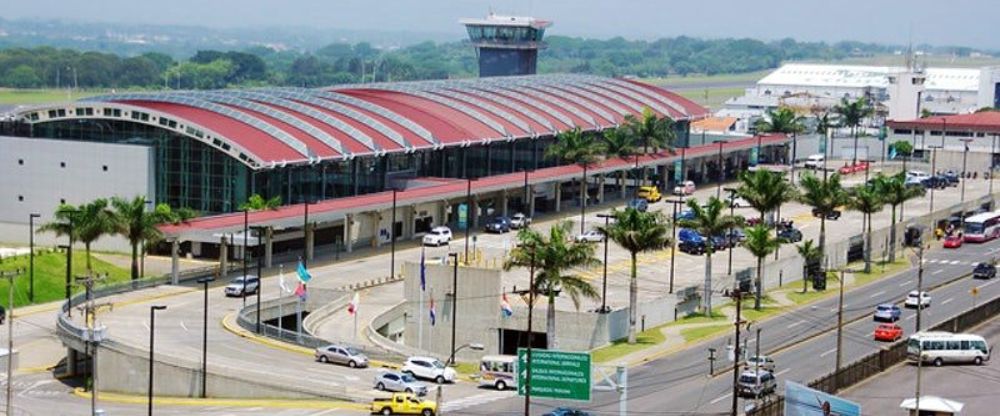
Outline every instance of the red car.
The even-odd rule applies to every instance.
[[[946,237],[945,238],[943,244],[943,248],[957,248],[961,247],[963,242],[963,238],[958,235],[951,235]]]
[[[879,341],[885,341],[892,342],[901,339],[903,335],[903,330],[899,325],[892,323],[887,323],[885,324],[881,324],[877,326],[874,332],[874,340]]]

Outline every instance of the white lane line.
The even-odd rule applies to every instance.
[[[899,283],[899,287],[904,287],[910,285],[912,282],[912,280],[908,280],[904,282],[900,284]]]
[[[825,357],[835,352],[838,349],[834,348],[820,354],[820,357]]]
[[[792,370],[790,369],[792,368],[787,368],[785,369],[780,371],[774,374],[775,377],[780,376]]]
[[[144,328],[148,331],[150,330],[148,323],[144,322],[142,324]]]
[[[732,393],[731,392],[710,401],[710,404],[714,404],[713,405],[724,400],[732,395]]]
[[[805,323],[805,321],[798,321],[796,322],[791,324],[786,327],[790,329],[801,324]]]
[[[949,298],[945,300],[940,304],[944,305],[952,301],[953,300],[955,299],[953,298]]]
[[[945,271],[945,269],[942,269],[938,270],[932,273],[932,275],[936,275],[941,273]]]
[[[1000,281],[1000,280],[994,280],[992,281],[987,283],[978,287],[981,289],[987,287],[999,281]]]
[[[950,265],[958,265],[962,263],[961,261],[955,260],[956,261],[951,261]]]
[[[910,316],[905,319],[907,320],[911,320],[916,318],[916,315],[910,315]]]
[[[180,321],[180,326],[182,327],[185,332],[189,332],[189,330],[186,326],[183,321]]]
[[[870,294],[870,298],[875,298],[877,297],[885,294],[885,291],[880,291],[875,293],[874,292],[871,296]]]

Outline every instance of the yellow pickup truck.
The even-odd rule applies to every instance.
[[[411,415],[432,416],[436,414],[437,405],[436,402],[421,399],[413,393],[395,393],[389,398],[374,398],[371,404],[371,410],[372,414],[390,415]]]
[[[642,186],[638,188],[637,197],[645,199],[649,203],[657,202],[661,200],[662,196],[657,187],[653,186]]]

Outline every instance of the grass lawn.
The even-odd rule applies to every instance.
[[[828,272],[827,290],[821,291],[812,290],[810,283],[809,291],[805,293],[801,292],[802,285],[801,281],[789,283],[779,289],[788,289],[793,290],[787,294],[788,299],[798,305],[807,303],[830,296],[834,296],[838,293],[839,277],[839,273],[835,272]],[[903,271],[910,267],[909,262],[904,258],[899,258],[895,263],[881,262],[873,262],[872,266],[871,273],[856,273],[854,281],[851,285],[845,286],[845,290],[863,285],[887,276]],[[864,262],[856,262],[848,265],[849,269],[863,269]]]
[[[65,89],[22,89],[0,88],[0,104],[9,105],[29,105],[59,102],[71,101],[104,93],[101,91],[74,91],[71,96]]]
[[[704,89],[692,89],[679,91],[678,94],[692,100],[701,105],[714,109],[720,108],[724,102],[730,98],[743,95],[745,90],[743,87],[709,87]]]
[[[715,83],[734,83],[741,82],[754,83],[765,76],[773,70],[762,70],[753,72],[730,74],[707,75],[699,74],[684,76],[675,75],[664,77],[645,78],[640,81],[658,85],[671,86],[681,86],[702,84]]]
[[[65,298],[66,257],[64,253],[45,250],[38,250],[35,257],[35,303],[42,303]],[[9,271],[17,269],[23,269],[23,273],[15,278],[14,300],[17,307],[29,304],[29,277],[28,272],[29,256],[25,255],[6,259],[0,264],[0,271]],[[108,273],[108,278],[102,282],[106,284],[128,280],[130,276],[129,270],[118,267],[92,257],[92,266],[96,274]],[[74,248],[72,276],[84,275],[86,271],[85,254],[82,249]],[[6,307],[8,303],[8,280],[0,280],[0,303]],[[83,291],[83,287],[73,286],[74,293]]]
[[[726,332],[734,330],[734,326],[730,324],[720,324],[718,325],[705,326],[682,329],[680,333],[686,342],[695,342],[705,338],[707,338],[722,332]]]
[[[663,342],[665,341],[665,337],[661,331],[661,327],[657,327],[638,333],[635,344],[629,344],[625,338],[614,341],[609,345],[592,351],[592,361],[600,363],[609,361]]]

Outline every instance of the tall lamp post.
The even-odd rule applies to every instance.
[[[929,145],[926,147],[932,149],[932,168],[930,174],[932,175],[936,175],[936,153],[938,149],[942,149],[944,146],[934,145]],[[929,214],[933,215],[934,209],[934,201],[935,187],[931,185],[930,189],[929,210]]]
[[[203,285],[204,302],[203,303],[203,337],[202,348],[201,395],[202,399],[207,397],[207,333],[208,311],[208,285],[215,280],[213,277],[207,277],[196,280],[198,283]],[[258,292],[260,291],[258,287]]]
[[[13,336],[14,302],[13,291],[15,282],[14,279],[16,275],[23,273],[23,269],[19,269],[0,273],[0,278],[6,278],[8,281],[8,301],[7,316],[8,336],[6,364],[7,368],[6,399],[6,415],[13,415],[13,406],[12,402],[13,396],[12,392],[13,378]]]
[[[991,152],[989,164],[989,193],[991,197],[993,193],[994,171],[994,159],[996,152],[997,141],[998,135],[994,133],[991,145]]]
[[[154,394],[153,390],[154,386],[154,345],[155,323],[155,312],[166,309],[166,305],[155,305],[150,307],[150,333],[149,356],[149,367],[148,390],[148,416],[152,416],[153,412],[153,400]]]
[[[263,253],[258,252],[256,255],[256,273],[258,284],[256,292],[256,324],[255,328],[257,334],[261,334],[261,297],[263,282],[262,270],[263,262]],[[267,227],[258,225],[251,227],[255,235],[257,251],[261,251],[261,239]]]
[[[737,189],[728,187],[724,188],[724,190],[729,193],[730,217],[734,216],[734,212],[735,206],[734,202],[736,197]],[[727,275],[732,275],[733,257],[733,247],[730,247],[728,255],[728,264]],[[731,227],[728,231],[728,239],[727,244],[731,245],[733,238],[733,230]]]
[[[853,270],[844,268],[840,270],[839,289],[837,320],[836,347],[836,351],[835,374],[837,374],[834,381],[835,383],[835,389],[839,389],[841,387],[840,376],[840,371],[842,367],[843,324],[844,300],[844,286],[845,276],[846,272],[857,273],[864,270]]]
[[[398,190],[394,187],[392,190],[392,202],[391,223],[389,229],[391,253],[390,260],[390,273],[389,275],[390,279],[394,277],[395,273],[395,258],[396,236],[395,232],[397,203],[397,196]]]
[[[457,312],[457,285],[458,263],[458,253],[451,252],[447,255],[453,258],[454,262],[453,269],[452,302],[451,315],[452,326],[451,331],[451,354],[449,360],[449,364],[454,365],[456,349],[456,334]]]
[[[524,406],[524,416],[530,416],[531,380],[531,355],[533,339],[533,311],[535,288],[534,276],[535,274],[535,255],[537,247],[531,245],[524,247],[530,250],[528,300],[527,333],[526,364]]]
[[[675,255],[678,247],[677,242],[677,232],[676,228],[678,213],[678,205],[684,205],[685,201],[682,197],[677,199],[668,199],[664,201],[673,205],[673,212],[671,220],[672,235],[671,242],[671,252],[670,269],[668,293],[672,294],[674,290],[675,262]]]
[[[40,214],[34,213],[30,213],[29,216],[29,285],[29,302],[34,304],[34,259],[35,255],[34,250],[34,219],[40,217]]]
[[[610,312],[610,308],[606,304],[607,276],[608,238],[606,234],[602,233],[603,245],[604,245],[603,262],[602,291],[602,303],[598,313],[606,314],[606,313]],[[609,220],[616,217],[614,215],[606,214],[598,214],[597,217],[605,219],[605,230],[609,225]]]
[[[243,275],[242,284],[243,285],[241,294],[243,307],[246,307],[246,288],[248,276],[247,265],[247,260],[248,254],[247,250],[248,246],[249,222],[249,209],[243,210],[244,216],[243,243],[241,251]],[[259,286],[260,276],[258,275],[258,291],[259,293]]]
[[[969,150],[969,143],[974,140],[971,138],[963,138],[960,140],[964,145],[964,149],[962,163],[962,174],[963,178],[961,181],[960,200],[964,205],[965,195],[965,188],[966,182],[965,178],[967,170],[967,158]],[[961,215],[963,226],[964,222],[965,215]]]
[[[303,267],[308,267],[308,243],[310,230],[309,227],[309,209],[310,201],[306,198],[304,205],[303,234],[303,248],[301,258],[301,260]]]
[[[465,261],[469,262],[469,242],[470,238],[469,236],[471,225],[472,213],[472,204],[471,189],[472,179],[471,177],[467,179],[466,208],[466,221],[464,233],[464,249]]]

